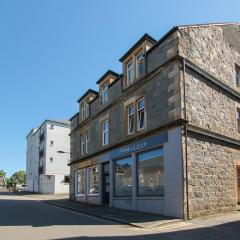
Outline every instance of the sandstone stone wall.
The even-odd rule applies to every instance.
[[[179,54],[184,57],[188,59],[208,72],[218,78],[223,82],[229,86],[233,88],[235,87],[235,65],[236,63],[240,65],[240,53],[237,49],[239,43],[237,43],[240,38],[240,27],[235,27],[231,26],[209,26],[189,27],[181,28],[179,32],[180,33],[179,42]],[[235,39],[230,38],[229,34],[235,33]],[[237,44],[233,45],[234,40]],[[228,31],[226,30],[231,29]]]
[[[181,117],[180,90],[180,77],[179,79],[180,71],[180,63],[177,61],[161,68],[157,74],[138,86],[132,89],[126,90],[124,96],[117,102],[112,105],[107,109],[96,116],[87,120],[85,124],[71,134],[72,150],[72,162],[87,155],[81,156],[80,151],[80,135],[89,129],[89,155],[102,150],[106,147],[102,146],[101,139],[101,122],[107,118],[109,119],[109,138],[110,138],[108,147],[122,142],[135,135],[152,130],[170,122],[178,119]],[[146,121],[146,125],[145,129],[130,136],[127,133],[127,108],[129,100],[136,102],[140,97],[144,97],[145,101]],[[118,83],[117,82],[112,90],[110,87],[110,95],[114,95],[112,91],[116,90],[119,95]]]
[[[236,181],[235,176],[234,161],[239,159],[239,150],[235,149],[231,147],[204,136],[197,135],[192,133],[193,134],[188,134],[188,176],[190,217],[198,217],[216,213],[232,211],[236,209],[236,196],[235,187]]]

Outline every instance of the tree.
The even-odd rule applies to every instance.
[[[6,172],[4,170],[0,170],[0,177],[5,177],[6,176]]]
[[[10,181],[16,185],[17,184],[22,184],[20,185],[25,184],[26,184],[26,174],[24,170],[22,170],[15,172],[11,177],[10,179],[12,180]]]

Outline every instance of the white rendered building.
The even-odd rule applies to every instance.
[[[38,128],[32,129],[27,136],[26,170],[27,186],[27,190],[31,192],[54,194],[63,193],[69,193],[69,178],[70,170],[68,164],[70,160],[70,139],[69,135],[70,131],[70,126],[68,121],[57,121],[45,120],[42,125]]]

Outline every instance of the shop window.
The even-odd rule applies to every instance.
[[[102,123],[102,145],[104,146],[109,144],[109,122],[110,121],[106,120]]]
[[[123,159],[117,160],[115,162],[114,181],[114,190],[115,196],[122,197],[131,196],[132,194],[132,158],[130,157],[128,157]]]
[[[82,170],[76,171],[75,174],[75,183],[76,183],[75,185],[76,187],[75,191],[76,195],[83,194],[85,193],[85,173],[84,169]]]
[[[138,174],[137,172],[138,180],[138,195],[141,196],[163,196],[164,194],[164,176],[163,155],[163,148],[160,148],[156,149],[144,152],[138,154],[137,161],[137,166]]]
[[[98,194],[99,192],[99,171],[98,166],[93,166],[95,167],[92,167],[88,169],[89,173],[89,184],[88,193],[91,194]]]
[[[137,77],[140,78],[143,76],[144,72],[144,56],[143,52],[142,52],[138,54],[136,58],[136,69]]]
[[[145,102],[143,98],[141,99],[137,102],[137,126],[138,130],[144,129],[145,125]]]

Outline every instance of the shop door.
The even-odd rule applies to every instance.
[[[240,206],[240,166],[237,166],[236,170],[237,168],[237,202]]]
[[[108,163],[104,163],[103,166],[102,183],[103,183],[102,190],[103,191],[102,194],[102,199],[103,197],[102,202],[103,204],[107,204],[108,206],[109,202],[109,194],[110,190],[109,183],[110,178],[109,177],[109,161]]]

